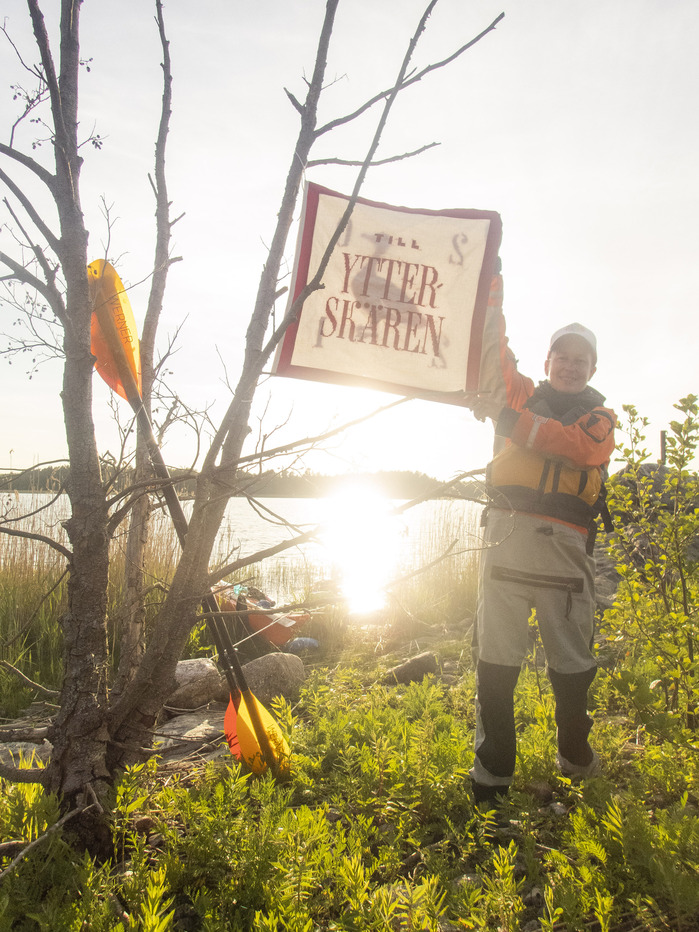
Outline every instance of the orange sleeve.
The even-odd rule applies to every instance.
[[[487,394],[505,406],[520,412],[524,404],[534,391],[534,381],[518,372],[516,357],[509,346],[503,309],[503,277],[496,273],[491,282],[483,338],[483,348],[481,356],[481,374],[479,384],[479,394]]]
[[[609,462],[615,446],[614,431],[616,420],[614,412],[607,408],[597,407],[569,425],[564,425],[552,418],[546,418],[526,410],[521,412],[508,435],[513,442],[523,447],[545,455],[550,458],[559,458],[577,468],[602,467]]]

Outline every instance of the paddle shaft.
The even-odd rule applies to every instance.
[[[214,593],[209,592],[202,601],[205,611],[211,615],[207,621],[228,680],[229,688],[233,693],[231,671],[246,704],[249,716],[265,762],[272,772],[276,772],[276,759],[271,747],[268,735],[261,721],[258,709],[247,682],[225,624],[220,624],[215,614],[221,611]],[[160,450],[153,434],[149,418],[139,397],[138,411],[133,405],[139,424],[144,434],[156,475],[166,481],[161,490],[172,519],[181,546],[184,547],[188,527],[188,523]]]
[[[103,303],[95,312],[117,366],[121,381],[145,439],[151,461],[157,477],[165,481],[161,489],[181,546],[184,547],[189,524],[156,440],[135,379],[127,360],[119,334],[107,304]],[[253,697],[225,625],[219,625],[216,615],[220,613],[220,608],[214,594],[210,592],[202,600],[205,611],[211,615],[207,622],[223,665],[231,694],[237,688],[242,694],[264,761],[273,773],[277,772],[276,759]]]

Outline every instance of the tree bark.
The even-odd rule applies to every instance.
[[[155,378],[154,358],[156,337],[171,259],[169,254],[171,235],[170,205],[165,170],[165,154],[172,103],[172,75],[168,41],[166,37],[161,0],[156,0],[157,21],[163,54],[163,90],[160,122],[155,151],[155,178],[153,185],[156,201],[156,244],[150,294],[140,342],[143,405],[148,417],[152,419],[152,394]],[[126,549],[125,598],[125,611],[121,620],[119,644],[120,652],[118,669],[113,692],[114,697],[120,696],[135,675],[145,651],[145,617],[144,590],[145,556],[150,534],[151,500],[146,494],[136,501],[130,515]],[[139,483],[154,475],[150,461],[145,437],[139,424],[137,428],[137,440],[135,482]]]
[[[90,306],[87,275],[87,238],[79,197],[80,158],[78,148],[79,3],[62,0],[60,31],[61,57],[60,75],[56,76],[44,21],[36,0],[29,0],[30,13],[50,94],[54,126],[55,180],[54,188],[60,228],[57,249],[66,284],[64,340],[65,359],[62,398],[70,465],[70,477],[67,489],[71,504],[71,518],[64,523],[72,549],[68,587],[68,610],[62,620],[64,637],[64,676],[59,703],[60,710],[49,734],[53,749],[44,784],[47,790],[61,794],[63,808],[72,808],[90,784],[98,794],[110,777],[106,764],[107,731],[105,718],[108,662],[106,620],[107,587],[109,563],[108,510],[102,483],[92,415],[92,383],[93,359],[90,348]]]

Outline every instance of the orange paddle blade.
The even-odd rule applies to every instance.
[[[113,267],[106,260],[99,259],[88,265],[88,278],[92,307],[91,350],[96,359],[95,368],[110,388],[128,401],[134,402],[134,393],[141,395],[141,375],[140,346],[136,324],[129,300],[119,277]]]
[[[262,774],[266,769],[266,764],[248,712],[247,702],[254,702],[275,759],[277,774],[282,777],[288,776],[290,763],[290,749],[278,725],[264,706],[249,692],[245,700],[239,691],[230,698],[224,721],[224,730],[233,756],[245,762],[256,775]]]

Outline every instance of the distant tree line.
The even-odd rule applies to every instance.
[[[237,478],[238,488],[234,495],[258,497],[323,497],[333,493],[348,482],[365,482],[382,494],[395,499],[412,499],[424,496],[435,497],[462,497],[465,484],[458,484],[444,491],[437,480],[421,472],[409,471],[384,471],[328,476],[308,471],[302,472],[287,470],[278,471],[267,470],[257,473],[239,472]],[[39,467],[24,471],[0,473],[0,493],[9,491],[47,493],[59,493],[65,489],[70,467],[62,464]],[[129,468],[116,469],[113,463],[104,461],[103,470],[114,491],[122,491],[130,485],[133,479],[133,471]],[[179,495],[185,498],[194,494],[197,474],[171,469]]]

